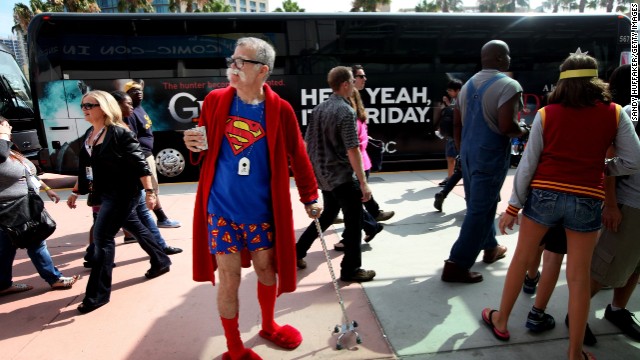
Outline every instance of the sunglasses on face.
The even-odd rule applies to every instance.
[[[100,105],[99,104],[89,103],[81,103],[80,106],[82,110],[90,110],[94,108],[95,107],[100,107]]]
[[[226,61],[227,67],[231,67],[234,63],[237,69],[241,69],[243,68],[245,63],[247,63],[265,65],[263,62],[252,60],[238,58],[234,59],[229,57],[230,58],[226,58]]]
[[[364,79],[366,79],[366,75],[358,74],[360,75],[356,75],[353,77]]]

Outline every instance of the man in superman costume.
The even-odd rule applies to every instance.
[[[195,204],[193,228],[193,277],[195,281],[210,281],[215,284],[214,271],[218,270],[218,289],[217,304],[227,343],[228,351],[223,354],[222,359],[261,359],[255,352],[244,347],[238,327],[238,291],[241,279],[241,267],[249,267],[252,260],[258,279],[257,295],[262,315],[262,328],[258,335],[286,349],[296,348],[302,341],[301,333],[290,325],[279,326],[274,320],[274,309],[277,295],[296,290],[296,264],[295,241],[290,193],[289,166],[293,172],[301,200],[310,218],[317,218],[323,210],[317,202],[318,194],[315,176],[307,155],[296,117],[290,104],[279,97],[265,82],[274,66],[275,51],[267,42],[256,38],[242,38],[237,41],[234,55],[227,59],[229,87],[215,90],[208,94],[203,103],[199,124],[206,127],[206,137],[193,129],[185,131],[184,140],[188,149],[195,153],[201,169]]]

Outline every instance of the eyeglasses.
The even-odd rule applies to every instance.
[[[364,79],[366,79],[366,75],[358,74],[360,75],[356,75],[353,77]]]
[[[227,67],[231,67],[234,63],[237,69],[241,69],[244,67],[244,63],[250,63],[254,64],[267,65],[264,63],[259,61],[244,59],[238,58],[234,59],[229,57],[226,60]]]
[[[95,107],[100,107],[100,104],[88,103],[81,103],[80,106],[82,110],[90,110],[94,108]]]

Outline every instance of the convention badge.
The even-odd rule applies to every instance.
[[[245,175],[243,176],[249,175],[250,169],[250,160],[246,157],[242,157],[244,158],[241,158],[238,164],[238,175]]]
[[[93,179],[92,168],[89,166],[87,166],[86,169],[86,179],[90,181],[94,180]]]

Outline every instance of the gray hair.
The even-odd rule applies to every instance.
[[[253,37],[245,37],[237,40],[236,47],[242,46],[251,49],[255,50],[256,60],[262,62],[268,66],[269,70],[267,77],[272,73],[274,67],[275,59],[276,55],[275,50],[272,45],[261,39]]]

